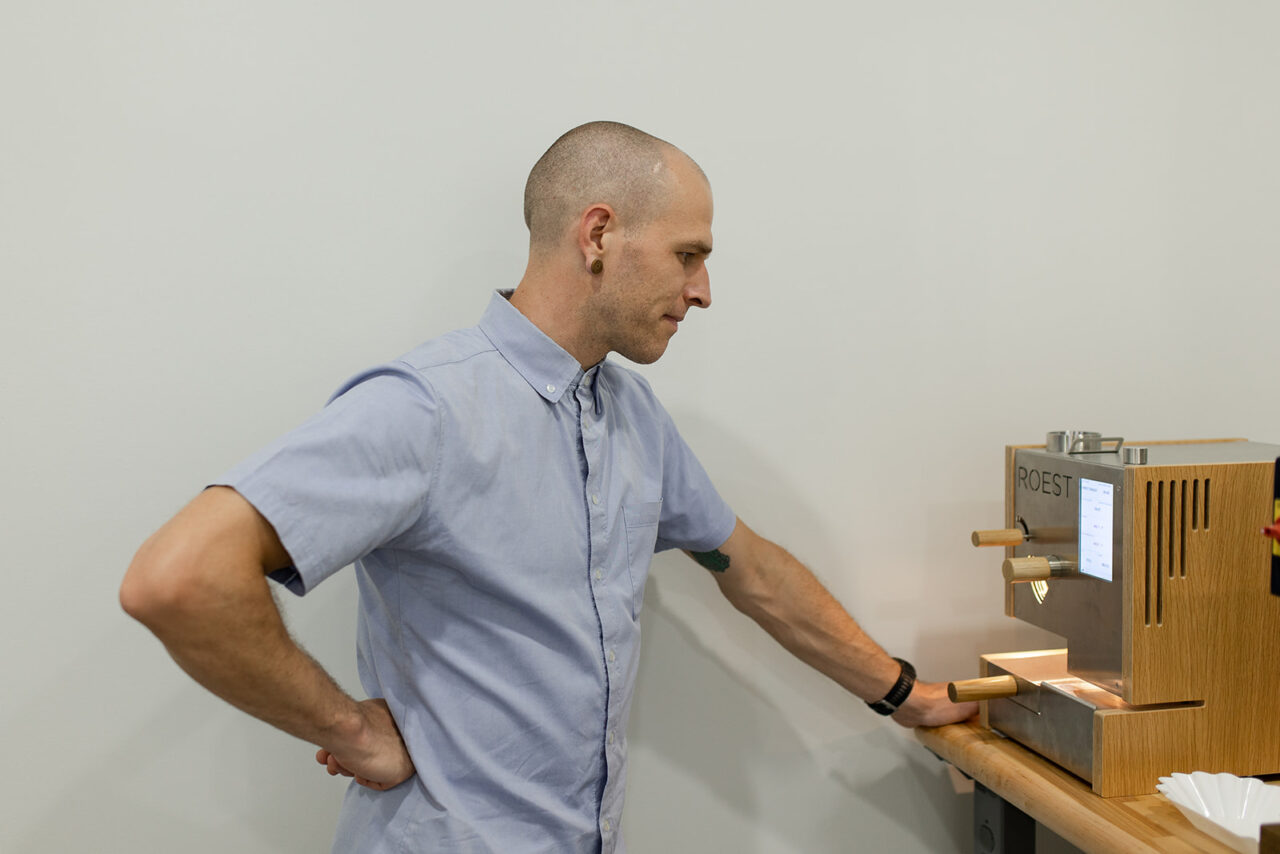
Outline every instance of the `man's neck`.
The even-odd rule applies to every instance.
[[[535,274],[531,267],[508,298],[513,306],[541,331],[576,359],[585,370],[602,361],[607,354],[607,349],[591,344],[583,322],[582,309],[586,295],[575,295],[573,285],[551,279],[546,274]]]

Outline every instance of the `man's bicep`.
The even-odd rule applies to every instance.
[[[210,552],[220,553],[260,566],[263,572],[270,572],[292,565],[290,556],[271,523],[243,496],[233,488],[226,486],[213,486],[206,489],[181,511],[173,521],[177,527],[169,536],[191,538],[192,544]]]
[[[690,558],[712,573],[722,589],[735,587],[746,579],[753,571],[755,556],[752,543],[760,538],[738,518],[733,531],[727,540],[719,547],[706,552],[685,551]]]
[[[772,584],[770,574],[778,568],[781,550],[774,544],[757,534],[738,518],[733,533],[721,546],[708,552],[687,552],[692,559],[711,571],[722,593],[740,610],[749,610],[758,602],[768,597]]]
[[[289,556],[271,527],[249,502],[228,487],[211,487],[198,495],[142,544],[127,570],[119,593],[124,610],[154,629],[184,620],[195,606],[225,598],[227,591],[262,588],[264,573],[289,564]]]

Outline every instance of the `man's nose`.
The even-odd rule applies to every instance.
[[[684,295],[686,305],[692,307],[709,308],[711,304],[711,294],[709,276],[705,266],[702,266],[697,274],[687,283]]]

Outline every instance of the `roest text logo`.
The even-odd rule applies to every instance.
[[[1055,497],[1070,498],[1070,485],[1073,477],[1045,470],[1030,469],[1019,465],[1017,473],[1017,486],[1021,489],[1026,489]]]

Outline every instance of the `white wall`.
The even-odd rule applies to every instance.
[[[1003,445],[1074,427],[1151,439],[1235,435],[1280,442],[1276,310],[1280,127],[1275,41],[1280,7],[1264,3],[791,2],[397,3],[7,0],[0,9],[0,392],[0,517],[9,590],[0,600],[1,696],[0,851],[312,852],[326,849],[342,787],[311,763],[311,748],[244,717],[196,687],[115,604],[118,582],[136,546],[217,472],[315,410],[346,375],[477,318],[492,287],[513,285],[524,266],[521,190],[530,164],[562,130],[595,117],[627,121],[680,144],[704,166],[717,191],[714,310],[694,316],[648,376],[739,514],[804,558],[881,642],[935,680],[974,675],[978,654],[1045,642],[1044,635],[1001,617],[997,559],[968,547],[968,531],[1001,521]],[[953,794],[941,767],[913,739],[787,656],[722,603],[702,569],[663,555],[649,587],[626,832],[633,852],[965,851],[970,801]],[[287,609],[296,635],[353,689],[353,587],[348,572]]]

